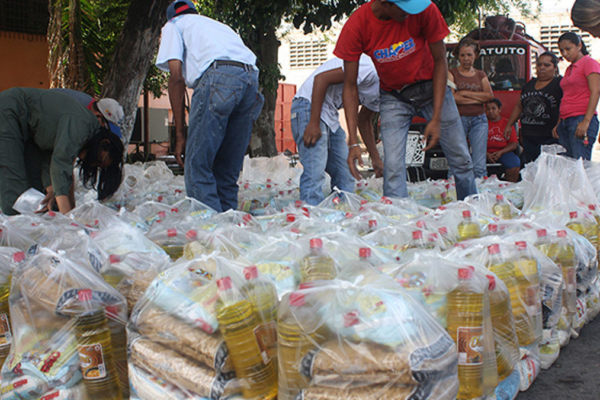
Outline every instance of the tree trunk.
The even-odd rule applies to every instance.
[[[277,94],[277,85],[268,85],[262,89],[265,100],[264,107],[253,128],[253,132],[250,147],[250,155],[253,157],[272,157],[277,155],[274,126],[274,118]],[[280,43],[277,38],[274,29],[266,34],[259,35],[256,48],[257,52],[257,56],[262,66],[278,66],[278,50]]]
[[[108,72],[104,80],[105,84],[102,89],[102,97],[114,98],[123,106],[125,114],[125,120],[122,127],[123,139],[127,144],[131,137],[136,114],[138,101],[142,91],[144,81],[150,66],[153,61],[153,56],[158,45],[161,29],[166,21],[166,9],[172,0],[132,0],[121,34],[117,43],[115,53]]]
[[[62,46],[62,29],[61,25],[62,5],[62,0],[51,0],[49,3],[49,11],[50,19],[48,28],[47,39],[49,52],[48,65],[47,65],[50,75],[50,88],[55,88],[64,87],[64,77],[63,68],[61,68],[63,51]]]
[[[83,45],[81,21],[81,7],[80,0],[69,0],[69,47],[67,56],[66,77],[65,87],[80,91],[86,91],[86,69],[85,60],[83,52]]]

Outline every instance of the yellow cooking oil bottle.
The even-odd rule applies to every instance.
[[[593,228],[593,233],[595,237],[595,242],[591,243],[596,246],[597,251],[600,255],[600,214],[595,204],[589,204],[588,207],[589,210],[596,222],[596,224]]]
[[[0,366],[2,365],[9,354],[12,342],[12,334],[10,326],[9,296],[10,292],[10,276],[8,281],[0,286]]]
[[[526,308],[528,314],[533,322],[534,331],[536,340],[541,340],[543,326],[542,315],[540,285],[540,277],[538,263],[528,250],[528,245],[526,241],[514,242],[517,250],[516,260],[512,262],[515,266],[515,271],[519,289],[520,297]]]
[[[314,238],[309,241],[310,249],[310,254],[302,259],[300,268],[301,272],[301,283],[322,279],[320,280],[329,280],[334,279],[337,275],[335,264],[333,259],[326,254],[323,248],[323,243],[321,238]]]
[[[121,400],[122,396],[119,384],[119,378],[116,369],[110,330],[106,314],[103,308],[87,310],[75,317],[75,334],[80,361],[81,370],[85,387],[90,400]]]
[[[258,268],[254,265],[243,268],[243,273],[247,283],[241,289],[251,302],[252,308],[259,322],[258,326],[254,329],[254,333],[260,348],[264,360],[273,359],[275,360],[277,356],[277,318],[278,300],[276,288],[269,280],[259,278]]]
[[[459,241],[461,241],[481,237],[481,231],[480,226],[478,222],[472,219],[471,211],[467,210],[462,212],[463,219],[458,225],[458,229]]]
[[[505,260],[501,252],[499,244],[488,245],[488,250],[490,258],[489,260],[488,269],[496,274],[498,278],[502,280],[508,289],[514,318],[515,328],[519,342],[519,346],[523,347],[532,343],[535,339],[535,334],[533,322],[529,316],[523,302],[520,297],[520,291],[514,264]]]
[[[500,382],[509,376],[513,371],[514,367],[514,363],[512,355],[513,352],[518,352],[518,342],[515,330],[510,297],[497,288],[496,278],[492,275],[487,275],[489,283],[489,298],[492,323],[494,331],[495,343],[496,361],[498,373],[498,378]]]
[[[483,390],[483,292],[477,289],[473,281],[474,271],[470,268],[459,268],[458,273],[459,284],[447,296],[448,305],[447,330],[457,346],[458,352],[458,369],[459,391],[456,399],[474,399],[482,396]]]
[[[233,290],[231,277],[226,276],[217,280],[219,298],[215,305],[216,316],[233,364],[236,375],[242,382],[242,393],[245,399],[274,399],[277,395],[277,378],[273,360],[266,360],[254,333],[259,324],[259,320],[253,311],[252,302],[244,298]]]
[[[514,216],[511,209],[511,205],[505,198],[501,193],[496,196],[496,203],[492,206],[492,210],[494,214],[499,218],[505,220],[512,219]]]

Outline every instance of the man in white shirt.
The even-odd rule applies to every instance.
[[[355,183],[347,164],[348,150],[345,131],[340,127],[338,110],[343,107],[342,97],[344,76],[342,59],[334,58],[324,63],[302,85],[293,100],[291,112],[292,132],[304,170],[300,180],[300,199],[311,205],[318,205],[324,198],[322,187],[325,182],[325,171],[331,176],[331,190],[335,187],[344,191],[353,192]],[[360,60],[360,73],[357,80],[361,107],[358,126],[370,154],[376,174],[381,176],[383,164],[377,151],[373,133],[371,120],[374,113],[379,111],[379,79],[370,57],[364,56]],[[364,135],[365,130],[370,130],[370,134]]]
[[[185,182],[187,194],[220,212],[237,208],[237,180],[242,167],[244,155],[250,140],[253,123],[261,112],[264,99],[258,90],[258,70],[255,65],[257,57],[244,44],[239,36],[228,26],[199,14],[190,0],[176,0],[167,9],[167,22],[163,28],[156,64],[158,68],[170,72],[168,89],[175,122],[177,139],[175,154],[177,161],[185,170]],[[185,119],[184,100],[186,86],[194,89],[190,109],[187,143],[183,128]]]

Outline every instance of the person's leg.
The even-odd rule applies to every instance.
[[[407,138],[410,125],[415,113],[414,107],[406,104],[397,99],[392,95],[382,90],[380,104],[381,126],[381,135],[383,143],[384,153],[384,195],[390,197],[402,198],[408,196],[406,180],[406,164],[405,159]]]
[[[573,118],[568,118],[561,121],[557,128],[558,137],[558,143],[567,150],[565,154],[568,157],[573,157],[571,146],[571,141],[570,136],[573,135],[573,137],[576,130],[570,131],[572,123],[570,123]]]
[[[460,118],[451,90],[447,87],[442,112],[442,119],[440,133],[440,143],[450,166],[454,174],[456,183],[457,196],[459,200],[463,200],[467,196],[478,193],[474,178],[471,158],[461,125]],[[420,111],[420,114],[429,121],[433,114],[433,107],[431,104],[423,107]]]
[[[572,146],[573,156],[575,159],[582,158],[585,160],[591,160],[591,154],[598,135],[598,119],[596,115],[592,119],[588,128],[587,135],[588,143],[586,146],[584,143],[584,139],[576,139],[573,134]],[[577,124],[582,121],[584,116],[576,117]]]
[[[258,89],[258,71],[249,72],[239,67],[233,66],[222,66],[218,68],[219,78],[214,81],[214,92],[211,100],[212,112],[223,115],[229,113],[224,137],[215,157],[213,169],[222,210],[236,209],[238,201],[238,187],[237,182],[242,167],[245,154],[251,138],[253,124],[262,110],[264,100]]]
[[[471,155],[473,166],[474,176],[477,178],[481,178],[487,176],[487,152],[488,126],[487,118],[485,114],[480,114],[482,115],[470,117],[471,124],[468,133],[468,137],[471,149]]]
[[[501,157],[499,161],[505,167],[505,172],[506,180],[510,182],[517,182],[519,178],[520,164],[520,159],[514,152],[510,152],[505,154]]]
[[[331,188],[337,187],[339,189],[344,191],[354,193],[355,180],[351,174],[347,163],[348,153],[348,148],[346,140],[346,132],[340,127],[334,133],[323,123],[321,123],[322,130],[326,129],[329,133],[329,146],[327,158],[326,172],[331,176]]]
[[[213,170],[214,159],[224,137],[227,123],[227,116],[223,117],[221,113],[213,112],[211,101],[213,97],[222,97],[218,94],[214,95],[212,85],[214,70],[210,67],[203,75],[195,88],[191,101],[188,134],[185,155],[185,170],[184,177],[187,195],[200,201],[219,212],[223,211],[221,205],[217,191],[217,186]]]
[[[468,137],[468,132],[470,128],[471,120],[470,122],[470,117],[466,116],[460,116],[460,121],[462,129],[462,131],[464,135],[466,141]],[[454,176],[454,174],[451,167],[448,164],[448,179],[452,176]]]
[[[310,120],[310,114],[311,103],[307,99],[297,98],[292,102],[291,117],[291,122],[292,134],[297,146],[299,155],[299,160],[303,167],[303,171],[300,180],[300,199],[310,205],[317,205],[324,200],[323,190],[323,186],[325,182],[325,171],[327,160],[328,129],[324,129],[324,124],[320,123],[322,136],[313,147],[305,147],[303,137],[306,128]]]
[[[25,160],[25,146],[21,129],[21,123],[22,117],[16,109],[10,108],[8,102],[4,102],[0,101],[0,140],[2,144],[0,147],[0,205],[2,212],[7,215],[13,215],[18,213],[12,207],[14,203],[21,194],[28,189],[27,168]]]

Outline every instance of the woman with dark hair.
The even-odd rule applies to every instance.
[[[571,18],[575,26],[583,30],[588,32],[593,36],[597,38],[600,37],[600,0],[577,0],[573,5],[571,13]]]
[[[487,176],[486,158],[487,150],[488,123],[485,111],[485,104],[494,98],[490,83],[485,72],[474,68],[473,64],[479,55],[480,49],[479,44],[471,38],[463,38],[455,48],[453,54],[459,61],[459,67],[450,69],[449,80],[455,83],[456,87],[453,92],[460,116],[464,133],[470,144],[474,175],[479,178]],[[450,176],[453,171],[449,171]]]
[[[566,150],[566,156],[578,159],[590,160],[592,150],[598,134],[599,123],[596,110],[600,96],[600,64],[589,56],[585,45],[580,36],[572,32],[561,35],[558,42],[561,55],[572,64],[567,69],[560,85],[563,91],[563,95],[560,107],[560,123],[553,131],[553,135]]]
[[[106,199],[118,189],[122,176],[123,144],[117,136],[101,126],[96,117],[74,99],[66,94],[51,90],[28,88],[13,88],[0,93],[0,192],[0,204],[3,214],[16,214],[12,207],[17,198],[30,187],[46,192],[46,197],[42,203],[50,210],[55,201],[61,213],[66,213],[74,207],[73,184],[73,168],[75,161],[80,167],[80,176],[86,187],[97,189],[99,200]]]
[[[523,150],[521,157],[521,164],[524,165],[537,159],[541,151],[541,146],[558,143],[557,139],[553,137],[552,130],[557,126],[559,119],[559,109],[563,92],[560,86],[561,78],[558,74],[558,58],[554,53],[547,51],[539,56],[536,63],[536,71],[537,77],[532,79],[523,86],[520,98],[513,109],[503,134],[507,140],[510,136],[512,127],[520,118],[521,126],[519,139]]]

